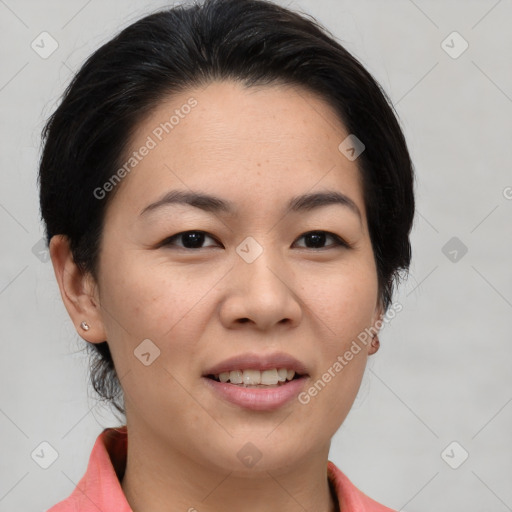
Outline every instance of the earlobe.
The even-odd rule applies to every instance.
[[[370,344],[369,350],[367,354],[372,355],[376,353],[380,347],[380,341],[378,337],[378,335],[374,335]]]
[[[373,355],[379,350],[380,346],[380,341],[378,335],[383,324],[383,309],[379,301],[379,303],[376,308],[375,312],[374,319],[371,330],[374,332],[371,342],[368,349],[368,355]]]
[[[49,251],[52,263],[64,305],[80,336],[87,341],[93,343],[100,343],[106,340],[106,336],[98,300],[93,297],[96,289],[93,277],[83,272],[75,263],[69,244],[69,239],[64,235],[54,235],[50,241]]]

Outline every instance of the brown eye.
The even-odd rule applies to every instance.
[[[348,248],[349,246],[345,241],[338,236],[332,233],[324,231],[312,231],[302,235],[300,238],[304,238],[306,240],[306,244],[311,246],[305,247],[314,249],[329,248],[333,246],[343,246]],[[328,238],[334,239],[335,243],[330,246],[322,247],[325,243]]]
[[[178,233],[164,240],[160,245],[162,247],[176,247],[191,250],[212,247],[210,246],[202,247],[207,237],[219,244],[214,237],[203,231],[196,230]],[[326,231],[312,231],[302,235],[299,239],[303,238],[305,241],[305,248],[310,249],[327,249],[337,247],[343,247],[350,248],[349,244],[337,235]],[[335,241],[326,247],[326,242],[329,238]]]
[[[181,248],[188,249],[201,249],[204,243],[206,238],[215,239],[203,231],[186,231],[174,235],[168,238],[161,243],[161,246],[177,246]],[[178,245],[174,242],[181,239],[182,245]]]

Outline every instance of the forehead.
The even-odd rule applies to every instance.
[[[359,170],[356,163],[347,159],[338,149],[341,142],[349,135],[332,107],[322,99],[306,90],[290,86],[276,85],[248,88],[236,82],[216,82],[202,88],[190,89],[163,101],[139,124],[131,141],[125,160],[136,158],[136,164],[122,183],[124,191],[120,194],[137,214],[149,203],[171,189],[200,189],[206,193],[231,197],[233,202],[265,208],[294,196],[321,189],[334,189],[351,197],[360,209],[364,210]]]

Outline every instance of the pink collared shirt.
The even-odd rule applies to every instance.
[[[122,489],[119,476],[124,474],[127,449],[127,426],[118,429],[110,428],[105,429],[97,438],[91,453],[86,472],[69,497],[50,508],[47,512],[133,512],[128,503]],[[378,503],[367,496],[354,486],[351,482],[332,462],[328,460],[327,469],[328,478],[336,493],[340,507],[340,511],[345,512],[395,512]]]

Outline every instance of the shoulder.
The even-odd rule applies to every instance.
[[[80,505],[76,491],[77,491],[76,487],[70,496],[56,504],[50,508],[45,511],[48,512],[80,512]]]
[[[126,460],[127,436],[126,428],[108,428],[98,435],[91,452],[86,472],[73,491],[67,498],[50,508],[45,512],[98,512],[98,510],[116,510],[116,512],[131,512],[121,487],[119,475],[123,473]]]
[[[332,481],[336,491],[341,510],[345,512],[395,512],[395,511],[377,502],[365,494],[355,486],[345,474],[332,462],[328,460],[328,478]]]

